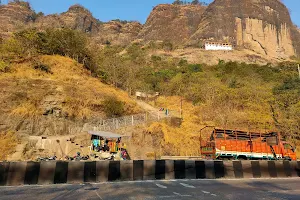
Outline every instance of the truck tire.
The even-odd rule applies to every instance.
[[[292,160],[289,156],[288,156],[284,157],[283,160],[293,161]]]
[[[247,160],[249,159],[245,156],[238,156],[237,159],[240,160]]]

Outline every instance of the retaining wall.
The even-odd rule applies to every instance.
[[[0,163],[0,186],[31,185],[60,184],[69,183],[67,184],[84,183],[89,183],[115,181],[155,180],[168,179],[212,179],[251,178],[275,178],[300,177],[300,161],[202,161],[180,160],[167,160],[145,161],[141,160],[139,161],[109,161],[87,162],[64,162],[60,161],[40,162],[4,162]]]

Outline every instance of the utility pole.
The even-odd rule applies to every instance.
[[[300,64],[298,64],[298,68],[299,78],[300,80]]]
[[[182,112],[183,108],[182,109],[183,105],[183,101],[182,96],[181,94],[180,105],[180,116],[181,120],[183,117],[182,114],[183,116]]]

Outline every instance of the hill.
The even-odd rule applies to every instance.
[[[31,27],[35,27],[41,30],[56,28],[68,28],[81,31],[85,33],[92,38],[95,44],[100,45],[119,45],[126,46],[134,42],[169,42],[173,49],[178,48],[183,50],[187,47],[196,49],[193,56],[197,56],[196,50],[203,47],[205,41],[221,42],[232,43],[237,51],[249,50],[263,59],[259,59],[261,63],[272,62],[279,62],[298,55],[300,51],[300,34],[296,26],[292,23],[289,12],[283,3],[277,0],[264,0],[260,1],[248,0],[242,0],[237,2],[233,0],[216,0],[207,6],[199,5],[183,5],[165,4],[157,5],[150,14],[144,26],[138,22],[132,22],[117,20],[106,22],[102,22],[94,17],[91,12],[79,4],[71,6],[66,12],[59,14],[44,16],[43,13],[36,13],[31,9],[29,4],[21,1],[15,2],[0,6],[0,19],[1,23],[0,28],[0,36],[5,39],[14,32]],[[247,59],[248,53],[241,53],[237,52],[236,56],[247,62],[252,62]],[[228,60],[235,60],[233,56],[227,56]]]
[[[42,30],[57,28],[68,28],[84,32],[95,40],[99,44],[107,44],[107,43],[115,45],[127,45],[134,40],[135,40],[142,26],[139,22],[134,22],[120,21],[116,20],[104,23],[93,17],[92,13],[82,6],[77,4],[72,6],[65,13],[44,16],[44,13],[36,13],[33,11],[28,3],[20,1],[21,2],[11,2],[7,5],[0,5],[0,35],[3,39],[9,37],[13,32],[32,27]]]
[[[82,127],[86,123],[92,124],[107,117],[104,104],[106,99],[114,99],[123,103],[123,110],[122,115],[131,114],[136,113],[140,111],[135,102],[130,99],[126,93],[122,91],[105,84],[101,83],[98,79],[91,77],[90,72],[83,68],[82,65],[69,58],[58,56],[40,56],[33,61],[29,60],[11,65],[8,72],[4,73],[0,73],[1,94],[0,99],[0,122],[0,132],[7,130],[12,130],[16,131],[20,134],[31,135],[62,135],[73,134],[77,131],[76,127]]]

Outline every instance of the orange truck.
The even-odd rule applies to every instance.
[[[285,141],[281,138],[279,133],[273,132],[261,133],[245,131],[218,129],[215,128],[212,133],[211,133],[205,137],[205,135],[200,133],[200,150],[202,158],[210,159],[214,159],[229,160],[233,159],[244,160],[297,160],[295,149],[292,145]]]

